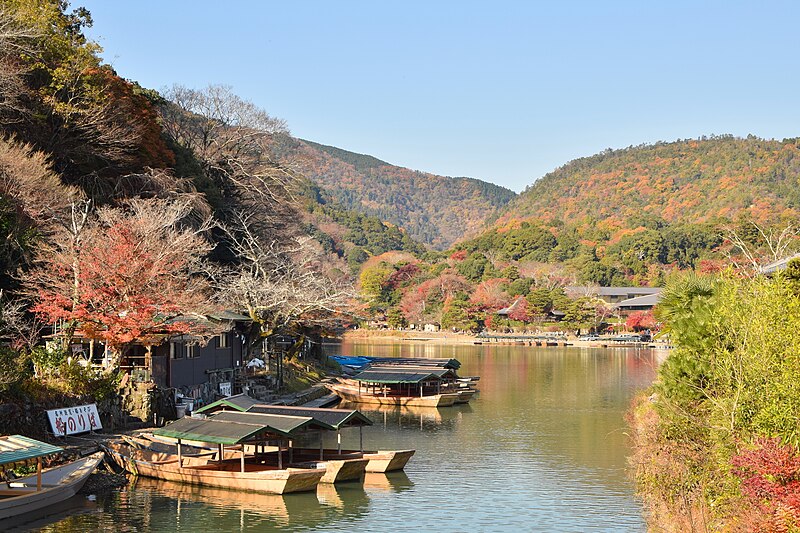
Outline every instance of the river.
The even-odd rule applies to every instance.
[[[140,479],[123,490],[95,499],[75,498],[70,514],[23,525],[23,529],[59,532],[114,531],[226,532],[231,531],[455,531],[644,531],[645,524],[625,467],[628,447],[624,414],[634,393],[650,384],[655,374],[656,355],[648,350],[475,345],[437,345],[409,340],[401,344],[362,344],[349,342],[326,346],[330,354],[452,358],[462,361],[460,375],[480,375],[480,395],[467,405],[436,409],[362,409],[375,423],[364,431],[364,445],[374,448],[414,448],[418,451],[404,471],[390,475],[368,474],[364,482],[322,487],[315,493],[270,496],[198,488]],[[358,430],[343,431],[343,446],[358,448]]]

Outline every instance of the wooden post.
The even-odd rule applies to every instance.
[[[219,446],[219,451],[218,462],[222,463],[224,456],[224,448],[222,443],[219,443],[218,448]]]
[[[337,430],[337,453],[340,454],[341,454],[341,435],[339,430]]]
[[[362,454],[364,452],[363,443],[363,426],[359,426],[359,434],[360,450]]]
[[[37,457],[37,491],[41,491],[42,489],[42,461],[41,457]]]
[[[181,445],[182,447],[181,439],[177,439],[177,446],[178,458],[179,468],[182,468],[182,452]]]
[[[240,458],[241,464],[241,472],[244,473],[245,471],[245,446],[242,442],[241,445],[241,454]]]
[[[323,439],[323,434],[322,430],[319,430],[319,444],[320,456],[320,460],[323,460],[324,456]]]
[[[282,452],[282,440],[278,440],[278,469],[281,470],[283,469]]]
[[[289,456],[289,464],[293,463],[293,443],[291,439],[288,440]]]

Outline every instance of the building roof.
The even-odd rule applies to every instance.
[[[760,269],[761,273],[768,276],[785,269],[791,260],[800,258],[800,253],[798,253],[783,259],[765,265]]]
[[[373,383],[393,384],[410,383],[419,383],[430,380],[440,380],[437,376],[426,370],[411,370],[403,372],[399,371],[385,371],[380,368],[364,370],[352,378],[357,381]]]
[[[642,307],[653,307],[658,304],[661,299],[661,293],[657,293],[631,298],[615,304],[615,307],[623,309],[627,308]]]
[[[5,465],[24,462],[33,459],[62,452],[63,448],[56,446],[20,435],[0,436],[0,465]]]
[[[523,298],[522,297],[518,297],[511,305],[505,308],[501,309],[497,311],[496,312],[497,315],[507,316],[508,315],[518,306],[520,302]]]
[[[663,289],[659,287],[608,287],[576,286],[569,286],[564,288],[567,293],[576,293],[595,294],[599,296],[626,296],[635,294],[640,295],[656,294]]]

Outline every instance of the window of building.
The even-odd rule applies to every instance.
[[[187,343],[186,348],[186,357],[189,358],[194,358],[198,356],[197,346],[193,344],[189,345]]]
[[[183,354],[181,350],[181,346],[177,343],[173,342],[170,342],[170,359],[183,359]]]
[[[218,348],[227,348],[228,346],[228,338],[227,333],[223,333],[219,335],[218,336]]]

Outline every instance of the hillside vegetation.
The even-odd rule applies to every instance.
[[[608,150],[593,156],[575,160],[546,175],[529,187],[499,215],[499,224],[518,218],[532,218],[574,224],[578,227],[598,226],[607,230],[612,241],[642,226],[643,216],[661,219],[668,223],[685,222],[699,223],[722,218],[731,219],[743,214],[759,222],[770,222],[781,217],[797,217],[800,207],[798,139],[788,139],[783,141],[765,140],[754,137],[715,136],[710,138],[644,145],[618,150]]]
[[[475,234],[482,228],[486,220],[515,197],[515,193],[502,187],[475,179],[445,177],[391,165],[373,157],[285,136],[275,149],[278,159],[320,186],[326,199],[344,208],[377,217],[402,228],[414,239],[438,249],[445,249],[466,234]]]

